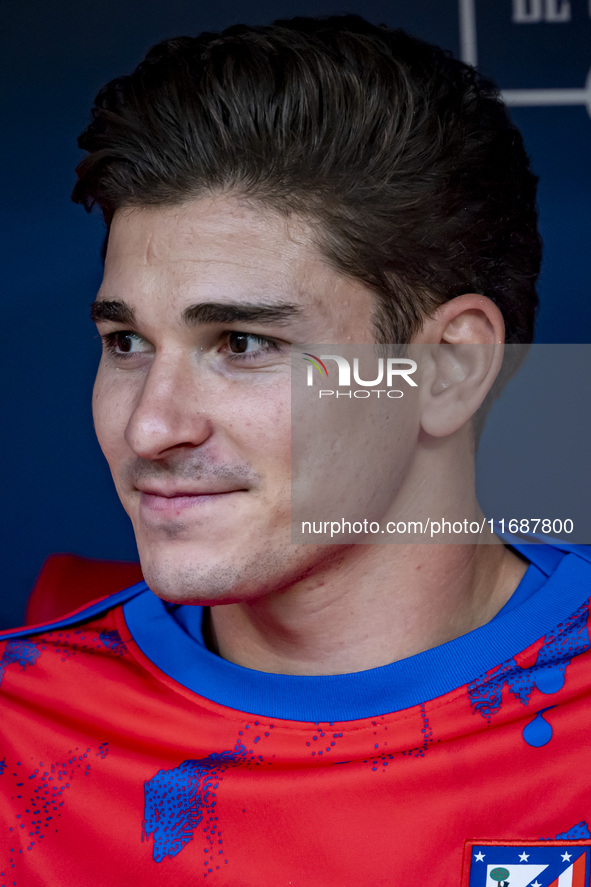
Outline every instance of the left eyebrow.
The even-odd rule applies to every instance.
[[[226,303],[208,302],[188,306],[183,312],[182,317],[186,324],[192,325],[220,323],[224,324],[240,322],[260,322],[285,324],[302,313],[302,307],[286,303],[261,304],[253,303]],[[134,325],[135,321],[135,312],[126,302],[119,300],[97,300],[90,305],[90,317],[95,322],[111,322]]]
[[[135,317],[133,309],[125,302],[118,300],[95,300],[90,307],[90,319],[96,323],[103,322],[113,322],[133,325],[135,322]]]
[[[185,322],[191,325],[219,323],[224,324],[242,322],[250,323],[259,322],[285,324],[302,313],[302,307],[286,303],[259,304],[253,303],[226,303],[208,302],[193,305],[186,308],[182,315]]]

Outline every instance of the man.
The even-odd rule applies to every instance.
[[[291,543],[290,490],[303,491],[304,507],[320,481],[305,451],[294,454],[292,475],[292,362],[301,367],[310,342],[390,354],[388,343],[404,344],[405,361],[419,353],[417,394],[402,405],[377,400],[370,428],[379,438],[360,485],[341,448],[333,439],[323,455],[323,467],[349,464],[352,508],[380,518],[397,516],[429,485],[430,500],[468,518],[480,517],[473,490],[474,417],[494,386],[502,344],[531,342],[540,247],[535,224],[535,181],[516,130],[489,82],[440,50],[355,17],[290,21],[263,28],[235,27],[221,34],[165,41],[131,75],[108,84],[99,94],[81,146],[89,152],[79,169],[74,199],[101,208],[107,224],[104,280],[91,311],[105,345],[94,392],[96,430],[121,499],[132,520],[148,589],[143,583],[45,628],[8,634],[3,659],[6,712],[4,798],[5,883],[177,884],[205,876],[213,884],[589,884],[591,840],[585,783],[574,778],[590,716],[583,704],[589,660],[587,555],[548,546]],[[349,428],[355,446],[365,444],[369,423],[356,412]]]

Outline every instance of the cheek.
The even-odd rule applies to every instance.
[[[267,480],[275,485],[289,483],[291,466],[291,411],[289,393],[279,386],[277,390],[271,388],[264,392],[257,392],[234,400],[218,416],[218,431],[225,427],[234,444]]]
[[[108,373],[99,368],[93,389],[92,408],[95,431],[102,450],[106,458],[110,461],[125,445],[124,432],[133,410],[133,393],[115,383]]]

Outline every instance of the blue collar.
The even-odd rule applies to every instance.
[[[442,695],[470,682],[532,644],[569,616],[589,598],[591,578],[591,550],[583,551],[584,546],[563,547],[530,544],[513,546],[534,564],[539,576],[539,587],[514,607],[506,607],[490,622],[450,642],[386,666],[352,674],[324,676],[296,676],[271,674],[240,667],[217,656],[205,647],[200,631],[202,608],[190,607],[190,619],[175,620],[168,606],[148,590],[129,599],[123,606],[128,627],[140,648],[159,669],[196,694],[233,709],[261,716],[318,723],[360,719],[405,709]]]

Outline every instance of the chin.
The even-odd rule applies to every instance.
[[[234,601],[238,593],[236,587],[239,582],[237,572],[225,567],[206,566],[205,564],[183,563],[176,560],[172,562],[153,558],[146,559],[140,556],[143,575],[150,589],[159,597],[166,601],[177,604],[207,605]]]
[[[171,603],[210,606],[254,601],[273,593],[281,593],[317,571],[323,565],[339,556],[338,546],[331,546],[328,551],[312,546],[272,545],[270,541],[261,548],[254,545],[250,539],[250,544],[241,548],[225,546],[225,551],[219,553],[208,546],[163,546],[159,549],[152,544],[143,547],[138,543],[143,575],[149,587],[157,596]]]
[[[254,563],[244,559],[238,562],[227,558],[221,559],[189,557],[154,557],[152,553],[144,558],[140,549],[140,559],[145,580],[152,591],[163,600],[177,604],[212,605],[236,603],[255,599],[265,594],[275,586],[275,577],[270,576],[273,559],[260,558]]]

